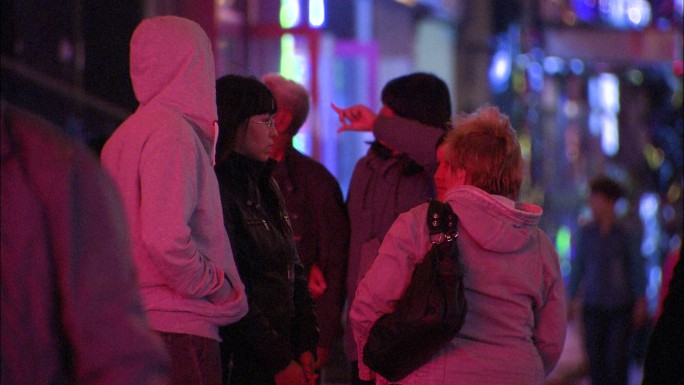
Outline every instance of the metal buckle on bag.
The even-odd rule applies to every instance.
[[[446,240],[446,234],[444,233],[440,233],[438,234],[431,234],[430,237],[430,244],[433,245],[440,244]]]
[[[447,233],[431,234],[430,237],[430,241],[431,245],[440,244],[446,241],[446,242],[450,242],[454,240],[458,237],[458,232],[457,232],[453,234]]]
[[[438,210],[433,210],[433,206],[431,201],[429,208],[428,217],[428,226],[429,238],[431,246],[437,245],[445,242],[450,242],[458,237],[458,232],[455,226],[457,219],[451,210],[447,210],[450,212],[443,218]],[[440,231],[445,230],[447,231]]]

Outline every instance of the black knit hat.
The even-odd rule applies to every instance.
[[[383,89],[381,97],[383,103],[399,116],[421,122],[421,123],[446,130],[451,114],[450,93],[445,82],[432,74],[419,72],[399,77],[388,82]]]
[[[216,98],[219,128],[219,134],[217,144],[217,160],[222,160],[228,152],[232,151],[237,133],[242,124],[251,117],[265,113],[274,114],[277,110],[276,100],[267,86],[254,77],[248,77],[236,75],[226,75],[216,80]]]

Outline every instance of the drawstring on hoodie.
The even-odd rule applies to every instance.
[[[216,151],[219,132],[219,128],[218,121],[214,119],[213,124],[213,131],[212,150],[210,155],[211,165],[214,166],[216,165]]]

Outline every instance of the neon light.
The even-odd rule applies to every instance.
[[[293,147],[299,151],[306,154],[311,154],[310,142],[311,140],[308,134],[300,132],[295,136],[293,138]]]
[[[285,29],[294,27],[298,25],[300,21],[300,11],[299,0],[281,0],[281,4],[279,17],[280,21],[281,27]]]
[[[284,77],[288,79],[292,79],[296,78],[297,71],[296,66],[295,37],[291,34],[284,34],[281,38],[281,49],[280,70],[280,74]]]
[[[559,229],[556,235],[555,244],[556,242],[556,249],[559,255],[560,262],[562,275],[566,276],[570,273],[571,267],[570,262],[571,240],[571,231],[567,226],[563,225]]]
[[[599,105],[602,109],[610,112],[617,113],[620,107],[619,100],[619,81],[617,75],[606,73],[604,73],[598,76]]]
[[[619,148],[619,135],[617,118],[613,115],[603,114],[601,121],[601,146],[602,150],[606,155],[610,156],[614,156],[618,152]]]
[[[599,6],[600,12],[603,19],[612,25],[619,28],[643,28],[650,24],[652,17],[652,9],[650,3],[645,0],[601,0]]]
[[[493,55],[489,70],[489,76],[490,84],[495,92],[500,93],[506,91],[511,74],[511,60],[510,53],[506,44],[501,42],[501,48]]]
[[[647,256],[657,252],[658,236],[660,233],[660,228],[657,216],[660,204],[658,195],[654,193],[644,193],[641,197],[639,203],[639,215],[643,224],[644,232],[641,247],[642,254]]]
[[[321,27],[325,21],[325,7],[324,0],[309,0],[309,25],[315,28]]]
[[[589,80],[589,102],[591,109],[589,120],[590,131],[596,135],[600,133],[601,137],[601,146],[602,150],[606,155],[611,156],[617,154],[619,147],[619,135],[617,115],[620,109],[619,97],[619,81],[616,75],[608,73],[603,73]]]
[[[568,258],[570,253],[571,233],[570,229],[566,226],[561,226],[558,231],[556,235],[556,248],[559,255],[562,259]]]
[[[308,56],[304,53],[297,51],[297,39],[291,34],[286,33],[282,35],[281,40],[280,75],[287,79],[292,80],[301,84],[307,84],[307,80],[309,76],[308,70],[309,70]],[[312,136],[307,131],[305,125],[293,139],[293,145],[297,150],[310,155],[312,150]]]

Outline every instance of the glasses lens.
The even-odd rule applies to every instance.
[[[271,118],[267,120],[256,120],[257,123],[265,126],[269,128],[274,128],[275,126],[274,120],[271,116]]]

